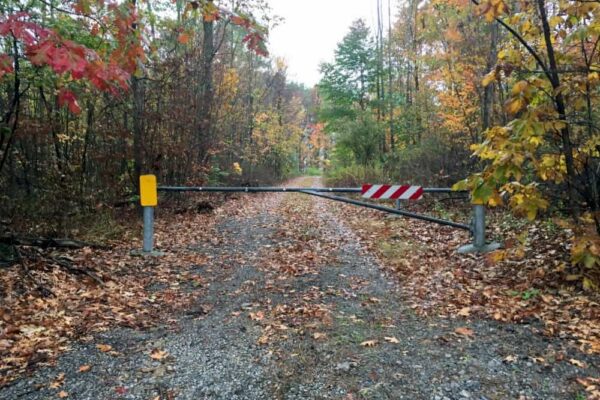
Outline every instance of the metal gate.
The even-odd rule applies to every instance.
[[[158,204],[158,192],[251,193],[286,192],[303,194],[376,210],[458,229],[469,231],[473,239],[472,243],[459,248],[458,253],[467,253],[471,252],[482,253],[492,251],[502,247],[497,243],[487,243],[485,237],[485,209],[483,205],[473,205],[473,216],[470,224],[456,222],[416,213],[396,208],[387,207],[336,195],[343,193],[350,194],[365,193],[365,187],[359,188],[328,188],[306,187],[196,187],[174,186],[157,186],[155,175],[145,175],[140,177],[140,200],[144,213],[143,254],[154,254],[154,242],[153,238],[154,232],[154,209]],[[422,193],[431,194],[460,193],[449,188],[419,188]],[[390,188],[386,184],[383,189]],[[393,188],[403,188],[398,185]]]

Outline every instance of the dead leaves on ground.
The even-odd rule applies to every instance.
[[[498,233],[507,240],[507,249],[483,256],[471,255],[457,255],[456,248],[470,241],[468,234],[448,228],[402,218],[388,218],[383,214],[342,205],[337,211],[338,216],[359,236],[366,247],[379,257],[381,264],[401,277],[403,288],[412,295],[406,297],[416,312],[423,315],[438,314],[445,316],[467,318],[475,316],[486,316],[502,322],[519,322],[538,318],[545,323],[545,334],[575,337],[582,352],[600,354],[600,296],[592,293],[585,293],[566,282],[568,275],[568,255],[566,232],[548,230],[540,223],[527,225],[523,234],[515,235],[517,229],[510,226]]]
[[[506,249],[483,256],[457,254],[455,249],[471,240],[464,233],[418,221],[386,217],[380,213],[343,206],[336,212],[355,231],[368,249],[377,255],[382,265],[400,276],[406,293],[413,293],[407,299],[415,311],[422,315],[438,314],[444,316],[467,318],[485,316],[503,322],[517,322],[538,319],[545,324],[545,334],[574,338],[581,351],[590,354],[600,354],[600,296],[575,288],[569,280],[567,237],[565,232],[552,231],[537,223],[528,225],[523,233],[516,236],[514,226],[497,233],[506,238]],[[587,378],[578,380],[592,399],[600,399],[599,382]],[[458,336],[475,339],[473,330],[461,326],[453,332]],[[575,358],[567,361],[583,370],[588,366]],[[516,356],[509,355],[503,360],[509,363],[517,361]]]
[[[167,255],[159,258],[143,258],[130,254],[131,250],[141,247],[141,243],[115,242],[110,251],[88,248],[64,251],[23,247],[23,263],[0,270],[0,291],[2,298],[0,309],[0,386],[4,385],[37,364],[48,365],[61,352],[67,349],[69,341],[117,325],[135,328],[148,327],[174,310],[185,307],[195,300],[193,290],[202,289],[205,283],[194,267],[205,264],[208,257],[188,247],[207,240],[213,235],[212,227],[225,213],[217,208],[216,216],[198,215],[163,215],[156,223],[156,243]],[[67,258],[75,268],[92,272],[102,284],[86,275],[75,274],[48,260]],[[108,347],[98,347],[99,351],[115,355]]]
[[[258,266],[266,275],[266,285],[265,290],[282,294],[286,300],[276,305],[268,301],[260,305],[261,310],[248,312],[248,317],[262,326],[262,333],[258,340],[258,344],[265,345],[289,338],[290,334],[305,334],[317,341],[327,339],[327,333],[318,331],[310,332],[321,326],[326,326],[332,324],[332,311],[330,306],[322,301],[327,294],[327,290],[314,286],[301,291],[296,290],[294,280],[305,276],[318,275],[321,268],[334,261],[332,257],[338,245],[318,228],[323,225],[314,209],[315,202],[311,198],[283,194],[270,197],[271,203],[262,205],[263,209],[267,209],[274,214],[280,222],[273,236],[273,244],[265,245],[257,258],[262,263]]]
[[[600,378],[588,377],[578,378],[577,377],[576,381],[585,388],[588,400],[600,400]]]

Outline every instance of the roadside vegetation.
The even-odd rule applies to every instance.
[[[597,33],[599,6],[594,3],[539,1],[524,4],[500,1],[485,2],[441,1],[426,2],[408,1],[395,10],[379,0],[378,24],[371,30],[363,20],[356,21],[337,48],[334,59],[321,66],[323,77],[318,86],[321,99],[318,116],[332,142],[326,174],[330,185],[358,185],[366,182],[435,185],[470,191],[474,202],[511,211],[520,218],[554,221],[566,231],[571,261],[567,275],[587,290],[596,291],[600,288],[600,198],[598,108],[597,46],[600,39]]]

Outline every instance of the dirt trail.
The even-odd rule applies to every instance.
[[[418,317],[402,300],[402,287],[392,278],[384,275],[376,260],[362,249],[356,237],[331,211],[336,205],[325,200],[294,194],[273,194],[249,197],[249,209],[223,220],[215,229],[217,240],[189,245],[209,256],[207,264],[188,267],[204,278],[206,284],[188,289],[197,293],[197,303],[181,315],[175,315],[160,327],[145,331],[119,329],[98,335],[89,343],[80,343],[60,358],[56,367],[41,369],[1,390],[0,399],[53,399],[65,394],[70,399],[478,399],[579,399],[581,389],[574,380],[582,371],[567,362],[543,363],[565,349],[562,342],[531,333],[535,326],[502,324],[491,321],[473,321]],[[598,375],[598,359],[576,354],[577,358],[589,364],[586,375]],[[114,352],[101,352],[97,344],[111,345]],[[90,365],[89,372],[77,372],[81,365]],[[60,384],[51,386],[63,374]],[[163,290],[159,285],[148,290]]]

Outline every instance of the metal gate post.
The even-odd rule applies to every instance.
[[[151,256],[160,256],[165,254],[154,250],[154,209],[158,204],[157,183],[156,176],[152,175],[140,175],[140,203],[143,208],[143,244],[142,251],[133,251],[132,253],[136,255]]]
[[[149,206],[145,206],[143,209],[143,253],[153,253],[153,248],[154,222],[154,207]]]
[[[496,242],[486,243],[485,234],[485,230],[486,226],[485,221],[485,207],[482,205],[474,205],[473,212],[472,231],[473,243],[468,245],[463,246],[458,249],[458,252],[462,254],[469,253],[485,253],[497,250],[497,249],[501,248],[501,244]]]

